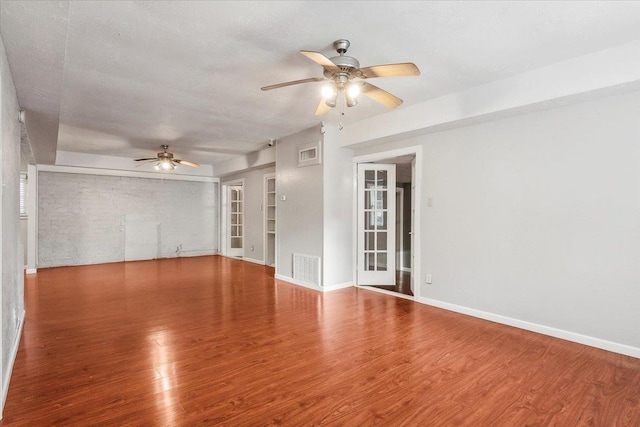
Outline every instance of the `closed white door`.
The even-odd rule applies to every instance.
[[[395,285],[395,217],[396,213],[395,164],[364,164],[358,164],[358,261],[358,268],[357,281],[358,285]]]
[[[240,185],[232,185],[227,187],[228,212],[227,237],[227,256],[238,257],[243,257],[243,187]]]

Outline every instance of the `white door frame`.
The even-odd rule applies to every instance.
[[[396,187],[396,255],[395,253],[396,261],[396,269],[404,272],[404,258],[403,254],[404,240],[404,226],[403,222],[404,206],[404,187]]]
[[[421,232],[420,228],[421,208],[422,168],[422,146],[417,145],[353,157],[353,216],[352,220],[353,228],[353,241],[357,243],[358,235],[357,219],[359,214],[357,203],[358,190],[357,185],[357,163],[364,163],[381,161],[386,159],[408,155],[415,155],[415,168],[413,172],[415,180],[414,202],[414,213],[415,217],[413,233],[414,233],[413,246],[411,249],[413,258],[417,261],[412,265],[411,278],[413,284],[415,282],[414,297],[404,296],[410,299],[419,300],[421,297],[421,282]],[[353,283],[357,286],[357,264],[358,250],[357,245],[354,245],[352,256],[353,276]],[[369,289],[376,290],[375,288],[367,287]],[[379,290],[385,293],[388,291]]]
[[[220,190],[221,201],[220,208],[220,253],[224,256],[229,256],[227,252],[227,245],[228,241],[227,237],[228,221],[227,215],[228,207],[228,187],[239,185],[243,187],[243,201],[245,188],[244,183],[244,178],[235,180],[227,181],[221,183]],[[244,213],[243,216],[243,253],[244,251],[244,232],[245,234],[244,225]],[[244,202],[243,204],[243,213],[244,211]]]

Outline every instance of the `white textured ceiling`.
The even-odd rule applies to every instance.
[[[297,79],[322,76],[321,68],[297,52],[302,49],[320,51],[329,57],[335,55],[330,44],[340,37],[352,41],[348,54],[357,58],[362,66],[412,61],[422,70],[421,76],[377,79],[371,82],[403,99],[409,105],[640,38],[640,2],[454,2],[348,1],[246,2],[162,1],[142,2],[118,1],[30,2],[2,0],[0,27],[21,106],[33,115],[37,143],[67,151],[130,157],[149,156],[166,142],[179,157],[210,164],[264,147],[268,139],[281,137],[309,127],[321,120],[338,121],[337,110],[321,118],[313,115],[319,99],[319,84],[315,83],[262,92],[261,86]],[[386,112],[386,108],[365,97],[359,105],[346,111],[344,124]],[[41,147],[34,154],[46,153]]]

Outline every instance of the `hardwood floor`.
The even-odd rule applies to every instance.
[[[411,289],[411,273],[402,271],[396,270],[396,276],[395,285],[391,286],[381,285],[375,285],[371,287],[387,290],[393,292],[402,294],[410,296],[414,296],[414,295]]]
[[[80,426],[309,425],[548,426],[640,426],[640,360],[453,313],[363,289],[351,288],[324,294],[273,279],[271,269],[251,263],[219,257],[197,257],[40,270],[25,281],[27,317],[1,426]]]

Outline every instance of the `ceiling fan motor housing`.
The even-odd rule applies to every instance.
[[[168,148],[168,145],[162,145],[161,147],[163,150],[163,152],[161,152],[157,153],[158,160],[159,159],[166,159],[171,160],[173,157],[173,153],[171,153],[167,152]]]
[[[347,52],[348,48],[349,48],[350,44],[349,40],[343,39],[339,39],[335,41],[334,40],[333,46],[336,51],[341,55],[342,55]]]
[[[339,73],[329,70],[324,70],[325,77],[337,80],[336,77],[341,76],[345,76],[348,80],[356,77],[355,71],[359,69],[360,65],[358,60],[352,57],[344,55],[347,51],[350,45],[349,41],[345,39],[338,39],[332,45],[339,55],[328,59],[340,69]]]

